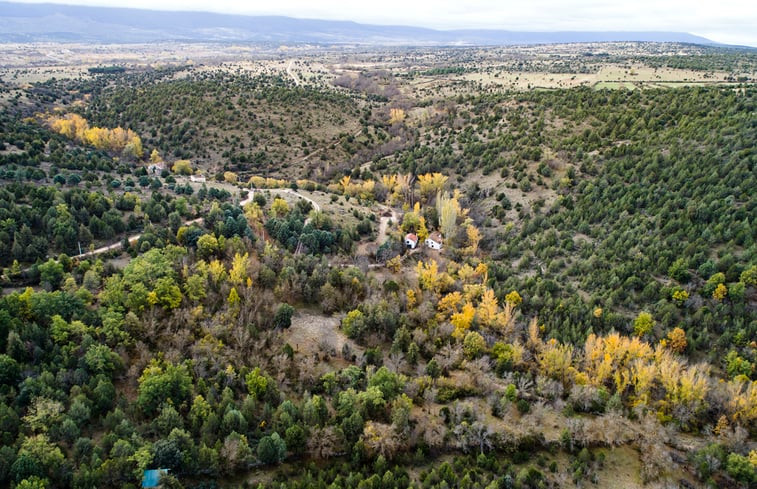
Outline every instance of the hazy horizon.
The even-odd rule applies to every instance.
[[[69,5],[134,8],[155,10],[192,11],[250,15],[278,15],[306,19],[340,20],[382,25],[400,25],[431,28],[441,30],[466,29],[490,29],[520,31],[664,31],[685,32],[704,37],[719,43],[757,47],[757,4],[748,5],[734,0],[726,0],[716,5],[712,3],[694,3],[677,0],[665,2],[641,0],[632,4],[620,4],[597,0],[581,0],[566,4],[557,0],[537,0],[527,3],[499,2],[495,0],[472,0],[463,6],[451,0],[409,2],[398,0],[386,0],[376,5],[362,5],[334,0],[320,1],[314,4],[305,0],[280,0],[274,4],[231,0],[218,0],[211,4],[198,0],[80,0],[76,2],[31,0],[14,0],[20,3],[51,3]]]

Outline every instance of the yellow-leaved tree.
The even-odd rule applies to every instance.
[[[456,235],[457,222],[458,216],[463,214],[458,201],[456,192],[453,196],[441,192],[437,194],[437,199],[436,203],[439,222],[439,227],[441,232],[444,237],[450,237]]]
[[[271,208],[271,212],[274,217],[278,218],[285,217],[290,211],[288,203],[283,199],[277,197],[273,201]]]
[[[450,321],[454,327],[454,330],[452,334],[455,338],[462,339],[466,334],[468,330],[471,326],[475,315],[475,308],[470,302],[466,302],[463,306],[460,312],[452,315]]]
[[[562,382],[564,386],[568,387],[575,376],[576,370],[572,365],[573,357],[573,347],[569,345],[563,345],[553,339],[546,343],[545,347],[538,353],[538,360],[540,372],[546,376]]]
[[[495,324],[497,317],[499,308],[498,301],[493,290],[487,288],[482,295],[481,300],[478,306],[477,315],[479,323],[485,326],[490,327]]]
[[[459,306],[462,301],[462,294],[458,291],[454,291],[441,298],[437,304],[437,310],[441,316],[440,320],[444,320],[451,317],[451,316],[459,311]]]
[[[427,290],[435,290],[438,288],[439,276],[438,265],[435,260],[431,260],[428,262],[419,261],[416,267],[416,271],[418,274],[419,283],[422,289]]]
[[[238,175],[233,172],[227,171],[223,173],[224,181],[227,183],[233,184],[236,184],[238,180]]]
[[[159,163],[164,161],[157,149],[153,149],[150,155],[150,162],[154,164],[155,164]]]
[[[244,214],[251,228],[256,231],[257,234],[262,234],[263,220],[263,211],[260,207],[258,203],[254,202],[250,202],[244,205]]]
[[[342,188],[343,195],[344,194],[348,194],[348,192],[350,187],[350,183],[351,177],[347,175],[345,176],[344,176],[340,179],[339,183]]]
[[[235,253],[229,272],[229,282],[234,285],[241,285],[247,280],[247,266],[249,257],[248,253],[244,253],[244,255],[240,255],[239,253]]]
[[[682,353],[686,350],[687,346],[687,342],[686,335],[685,331],[681,327],[676,327],[668,333],[666,344],[671,350],[677,353]]]
[[[463,253],[469,255],[475,255],[478,250],[478,246],[481,239],[480,231],[476,227],[472,225],[468,225],[466,229],[466,233],[468,241],[468,246],[462,250]]]
[[[751,381],[742,377],[729,381],[726,386],[729,399],[727,408],[733,421],[748,425],[757,421],[757,381]]]
[[[404,110],[400,108],[390,108],[390,124],[400,123],[405,120],[406,114]]]
[[[427,173],[422,175],[418,175],[418,182],[422,199],[427,200],[441,192],[448,178],[448,177],[440,173]]]
[[[416,269],[421,289],[431,291],[437,294],[439,294],[450,288],[455,282],[447,272],[439,272],[437,263],[434,259],[428,262],[418,262]]]
[[[185,159],[181,159],[175,161],[171,168],[174,173],[181,175],[191,175],[193,172],[192,166],[190,160]]]

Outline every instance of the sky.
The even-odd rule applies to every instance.
[[[696,34],[721,43],[757,46],[757,1],[753,0],[487,0],[349,0],[277,0],[273,1],[249,0],[110,0],[14,0],[37,3],[49,2],[88,5],[128,7],[164,10],[189,10],[256,15],[277,15],[334,20],[349,20],[365,23],[420,26],[441,29],[480,28],[531,31],[575,30],[580,31],[672,31]]]

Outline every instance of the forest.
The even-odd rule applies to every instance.
[[[86,77],[53,79],[29,85],[26,104],[3,107],[0,123],[0,485],[18,489],[140,487],[146,470],[162,470],[161,485],[167,488],[348,488],[757,487],[757,107],[757,91],[751,83],[635,89],[480,90],[469,84],[464,93],[426,95],[411,88],[416,71],[430,77],[465,76],[467,63],[396,72],[365,69],[359,77],[334,76],[331,84],[301,83],[286,76],[232,69],[178,67],[137,70],[94,67]],[[699,60],[708,66],[741,64],[745,56],[715,53]],[[645,62],[662,66],[694,63],[686,58],[651,56]],[[444,241],[441,251],[425,245],[431,234]]]

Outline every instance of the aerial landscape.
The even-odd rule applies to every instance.
[[[276,489],[757,488],[757,47],[755,38],[723,42],[711,31],[634,24],[508,28],[340,17],[295,16],[285,9],[246,16],[232,9],[143,10],[104,0],[95,6],[0,2],[0,486],[14,489],[99,488]],[[755,9],[737,14],[757,29]]]

